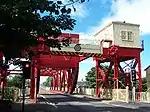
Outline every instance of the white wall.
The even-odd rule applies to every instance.
[[[107,40],[112,40],[112,44],[119,45],[121,47],[125,47],[138,48],[142,47],[140,45],[140,34],[139,25],[136,25],[128,23],[116,22],[112,22],[112,24],[107,26],[96,35],[95,35],[94,39],[97,40],[101,41],[102,39]],[[121,35],[121,31],[131,31],[133,34],[133,41],[123,40],[122,39]],[[108,47],[109,45],[109,43],[104,43],[104,47]]]
[[[136,48],[140,48],[140,35],[139,26],[135,25],[130,25],[128,24],[124,25],[126,24],[121,24],[117,23],[119,24],[114,24],[114,43],[115,45],[119,45],[121,47],[127,47]],[[132,31],[133,33],[133,41],[128,41],[122,40],[121,35],[121,31]]]
[[[111,40],[114,42],[113,33],[113,24],[109,25],[111,26],[105,28],[105,29],[98,33],[99,34],[95,36],[94,39],[96,40],[100,40],[101,42],[102,39]],[[104,42],[103,47],[109,47],[109,43],[105,43]]]

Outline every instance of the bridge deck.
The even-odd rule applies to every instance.
[[[62,47],[61,50],[59,50],[56,48],[51,48],[50,50],[52,55],[59,55],[74,56],[81,56],[96,57],[101,57],[102,53],[102,48],[98,45],[84,44],[70,44],[70,46],[66,47]]]

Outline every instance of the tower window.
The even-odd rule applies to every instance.
[[[121,31],[121,39],[124,41],[133,41],[133,32],[129,31]]]
[[[133,34],[130,30],[128,33],[127,31],[128,39],[129,41],[133,41]]]
[[[126,31],[121,31],[121,36],[122,40],[126,40]]]

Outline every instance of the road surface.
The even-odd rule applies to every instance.
[[[81,98],[68,95],[56,94],[44,94],[40,96],[43,97],[39,99],[39,105],[41,104],[46,105],[40,110],[36,112],[150,112],[150,104],[143,104],[145,103],[137,104],[139,103],[133,104],[128,104],[120,102],[114,102],[110,103],[102,101],[86,98]]]

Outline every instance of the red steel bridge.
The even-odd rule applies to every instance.
[[[31,78],[30,98],[33,99],[35,98],[36,89],[35,89],[37,84],[39,83],[38,77],[43,76],[51,76],[52,80],[50,86],[50,90],[53,91],[65,92],[66,93],[72,94],[76,87],[78,77],[79,69],[79,63],[90,57],[93,57],[93,61],[96,61],[96,97],[100,97],[101,92],[101,88],[112,88],[116,89],[118,86],[117,80],[118,81],[120,77],[124,77],[120,81],[124,88],[127,86],[131,86],[130,76],[130,72],[125,68],[135,68],[137,73],[137,79],[139,88],[139,92],[142,92],[142,87],[141,66],[140,54],[143,50],[143,47],[139,48],[121,47],[118,45],[113,44],[113,41],[108,39],[101,39],[101,41],[95,41],[95,44],[82,44],[79,38],[79,34],[72,34],[64,33],[57,39],[60,39],[60,41],[64,38],[71,38],[71,41],[70,46],[66,47],[62,47],[61,51],[55,48],[50,48],[46,45],[44,41],[41,41],[39,45],[31,49],[35,52],[39,51],[42,53],[39,55],[33,56],[31,61],[32,61],[31,75],[30,80]],[[3,77],[4,86],[7,86],[6,81],[8,73],[12,70],[5,69],[1,69],[1,77]],[[105,72],[102,64],[104,63],[108,63],[109,65],[108,69]],[[115,69],[114,70],[113,76],[110,76],[111,69]],[[108,47],[106,47],[102,46],[106,43],[110,43]],[[113,85],[110,84],[110,80],[111,80],[115,81]],[[0,57],[2,57],[0,59],[2,59],[3,54],[1,53]],[[127,61],[131,61],[128,64]],[[123,63],[125,64],[120,64]],[[2,82],[1,80],[0,83]]]

